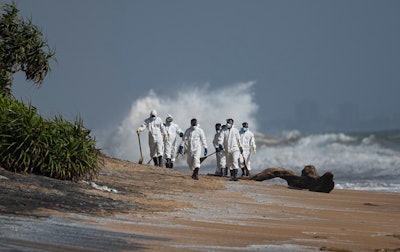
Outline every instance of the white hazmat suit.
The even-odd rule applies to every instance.
[[[207,145],[205,135],[203,130],[198,126],[196,120],[196,124],[187,129],[184,134],[182,142],[180,146],[180,153],[184,149],[187,156],[187,163],[189,167],[193,172],[192,179],[198,179],[197,174],[200,167],[200,157],[204,148],[204,155],[208,154],[207,153]]]
[[[235,128],[233,124],[233,119],[231,123],[227,123],[227,128],[221,132],[218,143],[223,145],[226,157],[226,165],[229,169],[231,173],[232,180],[236,181],[237,172],[239,168],[240,162],[240,158],[242,147],[240,140],[240,136],[239,131]],[[227,119],[230,120],[232,119]]]
[[[219,175],[223,176],[225,174],[223,174],[226,169],[226,161],[225,152],[221,150],[220,151],[218,140],[222,131],[221,128],[219,131],[218,129],[215,135],[214,134],[213,144],[216,150],[217,150],[216,155],[217,167],[215,173],[215,175]]]
[[[137,134],[143,131],[147,128],[149,132],[148,136],[149,136],[148,140],[149,144],[151,158],[154,160],[155,165],[161,166],[163,152],[164,144],[164,140],[168,140],[168,135],[165,129],[163,122],[161,118],[157,116],[157,112],[155,110],[151,110],[149,118],[145,119],[144,123],[137,129]]]
[[[178,126],[178,124],[171,122],[173,121],[173,117],[169,114],[168,114],[164,125],[168,135],[168,141],[164,141],[164,159],[166,160],[166,164],[167,168],[173,168],[173,162],[175,162],[176,155],[177,151],[177,140],[178,136],[182,137],[184,133],[183,133],[182,129]]]
[[[247,168],[250,172],[251,168],[251,150],[253,150],[253,153],[256,153],[256,147],[254,135],[252,131],[251,131],[247,128],[242,128],[240,132],[240,137],[243,149],[243,155],[245,159]],[[244,160],[242,156],[241,157],[241,167],[244,167]]]

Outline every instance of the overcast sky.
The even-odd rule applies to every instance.
[[[18,98],[31,101],[44,116],[59,113],[72,118],[79,113],[88,128],[100,128],[120,121],[128,113],[133,101],[148,94],[150,89],[161,95],[173,97],[183,86],[208,84],[212,87],[220,87],[239,82],[254,81],[254,98],[259,107],[259,124],[266,129],[278,131],[285,129],[299,129],[303,131],[347,131],[400,129],[400,1],[350,1],[324,1],[212,0],[165,0],[153,1],[115,0],[15,0],[21,16],[32,18],[33,22],[41,28],[50,45],[56,49],[57,63],[53,62],[51,72],[40,89],[32,88],[31,84],[23,83],[21,76],[15,78],[14,93]]]

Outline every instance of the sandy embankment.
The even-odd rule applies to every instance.
[[[12,174],[0,168],[0,237],[1,251],[29,251],[33,248],[37,251],[127,251],[135,250],[160,251],[313,251],[323,250],[330,251],[380,251],[400,251],[400,194],[341,190],[335,189],[329,194],[289,189],[284,186],[271,184],[267,182],[244,181],[232,182],[225,178],[200,175],[200,181],[191,180],[190,174],[167,169],[121,161],[107,158],[104,168],[95,183],[103,187],[104,192],[82,182],[77,184],[30,175]]]

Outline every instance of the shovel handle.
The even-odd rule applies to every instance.
[[[139,133],[137,133],[138,137],[140,152],[140,156],[139,163],[142,163],[143,161],[143,157],[142,153],[141,142]]]

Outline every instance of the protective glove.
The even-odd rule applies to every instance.
[[[139,134],[143,131],[139,128],[137,128],[136,131],[137,134]]]
[[[183,154],[183,146],[179,146],[179,151],[177,151],[181,154]]]
[[[204,156],[206,156],[208,152],[207,148],[205,148],[204,151]]]
[[[241,147],[239,147],[241,155],[242,153],[243,155],[243,148]]]
[[[256,149],[253,149],[253,154],[256,155]]]
[[[222,144],[219,144],[219,148],[221,152],[223,149],[224,149]]]
[[[168,134],[164,134],[164,141],[167,142],[169,138],[168,139]]]
[[[184,135],[183,131],[182,133],[181,131],[179,134],[180,137],[183,137]]]
[[[214,148],[216,149],[216,152],[220,152],[221,151],[219,147]]]

